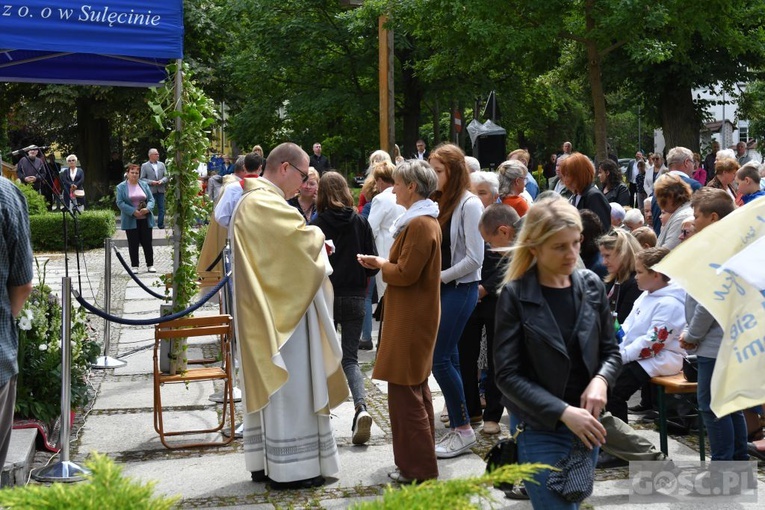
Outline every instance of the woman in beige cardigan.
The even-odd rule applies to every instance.
[[[396,201],[407,210],[393,225],[394,243],[387,258],[359,254],[358,259],[362,266],[372,269],[379,268],[387,287],[384,299],[382,336],[372,378],[388,381],[388,402],[396,470],[388,474],[390,478],[402,484],[438,478],[438,470],[435,453],[435,435],[434,412],[428,382],[440,317],[441,230],[437,220],[439,207],[427,197],[436,190],[437,176],[428,163],[418,160],[408,160],[398,165],[393,174]]]

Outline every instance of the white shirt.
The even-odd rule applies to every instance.
[[[534,201],[529,192],[524,188],[524,189],[520,194],[521,197],[526,201],[529,206],[533,205]]]
[[[393,188],[389,187],[384,190],[373,198],[368,221],[373,233],[378,256],[382,257],[387,259],[394,240],[390,230],[396,219],[402,215],[407,210],[402,206],[397,204]],[[376,283],[378,287],[378,295],[383,295],[386,285],[383,281],[381,271],[376,274]]]
[[[225,186],[221,192],[220,198],[218,203],[215,207],[214,212],[215,219],[221,226],[228,227],[234,210],[243,193],[243,189],[241,183],[241,178],[237,182],[233,182]]]

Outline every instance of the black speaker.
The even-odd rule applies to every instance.
[[[486,169],[494,169],[506,160],[506,134],[491,134],[489,135],[482,135],[477,138],[473,148],[474,155],[480,162],[481,168]]]

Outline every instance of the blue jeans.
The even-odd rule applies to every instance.
[[[747,441],[747,429],[745,420],[742,412],[738,411],[719,418],[710,410],[711,392],[711,380],[716,361],[717,359],[698,356],[698,371],[697,396],[699,409],[708,435],[712,461],[748,460]]]
[[[334,316],[335,324],[341,324],[341,343],[343,356],[341,363],[349,385],[355,407],[365,403],[365,396],[364,379],[358,363],[358,350],[364,316],[364,298],[353,296],[335,296],[334,305]]]
[[[369,279],[366,297],[364,300],[364,305],[365,313],[361,335],[361,339],[364,341],[371,341],[372,337],[373,318],[372,315],[372,297],[376,285],[376,281],[374,277]]]
[[[165,193],[156,193],[152,196],[154,197],[157,210],[157,224],[158,228],[164,228],[165,208]]]
[[[543,431],[532,429],[527,425],[525,429],[518,437],[518,449],[519,463],[540,463],[554,466],[561,458],[568,457],[573,447],[574,435],[564,424],[559,424],[555,431]],[[539,483],[524,483],[534,509],[557,510],[573,510],[579,508],[579,504],[569,502],[547,489],[547,481],[551,470],[544,470],[532,478]],[[594,479],[594,467],[597,461],[599,448],[595,447],[591,452],[593,467],[592,475]],[[519,421],[515,416],[511,415],[510,424],[512,433],[514,433]]]
[[[439,385],[444,397],[449,416],[451,429],[469,424],[469,418],[459,364],[458,343],[462,335],[464,328],[478,301],[478,281],[456,286],[442,283],[440,300],[441,306],[441,317],[434,351],[432,372]]]

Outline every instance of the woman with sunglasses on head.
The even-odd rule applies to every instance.
[[[460,372],[458,346],[464,328],[478,301],[478,291],[484,254],[484,242],[478,229],[483,206],[479,198],[470,192],[471,181],[463,152],[458,146],[446,143],[437,147],[429,154],[429,162],[438,177],[437,191],[434,195],[439,207],[438,220],[442,231],[441,254],[441,315],[433,360],[433,374],[443,393],[451,429],[436,445],[436,457],[441,458],[451,458],[467,452],[476,442],[476,437],[470,423],[480,424],[483,418],[480,414],[474,417],[469,416]]]
[[[529,211],[511,253],[512,258],[497,302],[494,346],[495,380],[511,413],[511,431],[522,430],[518,438],[519,463],[541,463],[564,468],[572,461],[581,461],[576,481],[581,482],[579,502],[591,491],[599,447],[606,441],[606,432],[598,417],[607,403],[607,390],[616,380],[621,364],[610,308],[603,283],[598,276],[586,269],[577,270],[582,228],[579,212],[563,198],[550,198],[536,202]],[[545,469],[524,485],[535,509],[574,509],[580,506],[547,484],[553,473]]]

